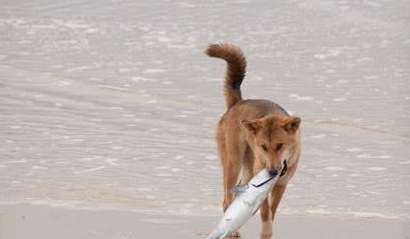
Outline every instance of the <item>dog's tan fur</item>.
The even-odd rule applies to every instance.
[[[296,170],[300,156],[301,148],[300,131],[299,126],[302,119],[291,116],[280,106],[268,100],[242,100],[240,86],[246,74],[246,60],[240,48],[227,42],[219,44],[211,44],[206,51],[209,56],[224,59],[227,63],[227,69],[224,84],[224,90],[226,111],[218,123],[216,139],[220,158],[223,168],[223,179],[224,191],[223,210],[227,208],[234,198],[233,189],[240,179],[242,183],[247,183],[253,176],[257,172],[264,168],[271,170],[281,170],[286,159],[288,168],[287,172],[278,180],[269,196],[263,203],[260,209],[262,224],[261,239],[267,239],[272,237],[272,223],[278,206],[285,191],[287,184],[294,174]],[[240,235],[235,232],[235,236]]]

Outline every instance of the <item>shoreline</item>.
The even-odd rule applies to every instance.
[[[80,209],[71,207],[27,204],[2,204],[0,208],[0,239],[45,238],[119,238],[123,239],[134,238],[205,238],[213,229],[220,218],[216,216],[166,215],[161,215],[124,210],[108,209]],[[371,238],[375,239],[390,238],[410,238],[409,220],[370,218],[355,218],[328,216],[314,216],[278,215],[277,219],[274,224],[274,237],[289,238],[340,238]],[[255,215],[241,230],[243,238],[257,238],[259,231],[259,217]]]

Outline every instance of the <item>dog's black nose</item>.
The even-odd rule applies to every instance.
[[[273,170],[269,170],[269,172],[270,176],[274,177],[274,176],[278,175],[278,171],[274,169]]]

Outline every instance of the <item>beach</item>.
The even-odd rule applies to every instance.
[[[33,238],[205,238],[221,218],[222,190],[222,174],[215,143],[215,127],[224,110],[222,84],[226,65],[222,61],[207,57],[203,52],[210,43],[225,41],[239,45],[247,56],[248,65],[246,77],[241,87],[243,98],[269,99],[281,105],[290,113],[301,118],[303,150],[299,168],[289,185],[280,206],[274,228],[274,238],[410,238],[410,147],[410,56],[410,5],[408,1],[378,0],[354,1],[335,0],[255,1],[133,1],[129,0],[93,1],[16,0],[0,2],[0,178],[0,239]],[[256,238],[260,234],[257,215],[243,229],[244,238]]]
[[[0,209],[0,238],[60,238],[64,239],[75,238],[113,238],[117,239],[140,238],[179,238],[183,239],[196,238],[205,238],[213,227],[218,218],[214,216],[200,216],[182,215],[178,216],[166,215],[156,215],[124,210],[101,210],[79,209],[38,205],[15,205]],[[274,226],[275,230],[274,237],[279,238],[363,238],[408,238],[408,223],[398,220],[366,219],[314,216],[292,216],[282,215]],[[258,221],[254,218],[240,230],[243,238],[254,238],[259,232]]]

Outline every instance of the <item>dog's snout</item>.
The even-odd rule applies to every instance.
[[[272,169],[273,170],[269,170],[270,177],[271,175],[272,177],[277,175],[278,174],[278,170]]]

